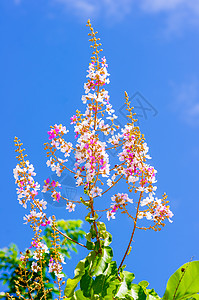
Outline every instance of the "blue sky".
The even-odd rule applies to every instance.
[[[191,259],[199,260],[199,198],[198,193],[199,179],[198,175],[199,163],[199,5],[198,1],[176,0],[113,0],[93,1],[81,0],[77,1],[61,0],[1,0],[0,5],[0,31],[1,45],[0,50],[1,146],[1,173],[0,248],[15,242],[21,251],[30,245],[32,235],[31,231],[23,222],[24,209],[17,203],[12,171],[16,164],[14,149],[14,136],[18,136],[23,142],[30,161],[34,164],[37,175],[37,180],[41,182],[51,174],[45,163],[46,159],[43,143],[48,140],[47,133],[50,125],[62,123],[69,127],[69,118],[74,114],[76,109],[84,110],[81,97],[91,53],[88,42],[86,22],[89,17],[94,27],[98,31],[108,63],[111,83],[108,87],[112,103],[115,108],[121,123],[125,125],[125,119],[121,112],[125,90],[130,94],[140,116],[140,126],[149,146],[153,164],[158,171],[158,197],[164,192],[168,194],[174,216],[172,225],[168,223],[161,232],[137,232],[134,238],[133,250],[126,260],[127,270],[134,272],[136,277],[135,282],[145,279],[162,296],[169,276],[180,266]],[[115,258],[119,263],[131,232],[132,223],[122,215],[108,224],[108,229],[113,235],[113,246]],[[49,214],[53,212],[60,218],[83,218],[82,211],[77,209],[76,213],[70,214],[62,207],[53,207],[49,204]],[[73,259],[67,263],[67,275],[72,276],[75,264],[86,254],[79,249],[79,255],[73,255]],[[141,105],[148,109],[146,114],[138,107]],[[119,186],[121,193],[124,186]]]

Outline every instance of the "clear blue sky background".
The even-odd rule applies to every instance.
[[[46,159],[43,144],[47,139],[47,132],[50,125],[63,123],[69,126],[69,119],[77,108],[82,109],[81,97],[91,53],[88,42],[86,22],[89,17],[102,40],[104,52],[108,62],[111,82],[108,87],[112,102],[123,125],[125,121],[120,111],[125,89],[132,97],[137,91],[138,100],[134,96],[135,106],[139,103],[149,109],[145,116],[141,109],[137,108],[140,118],[140,125],[149,145],[153,163],[158,172],[158,196],[167,191],[174,215],[173,224],[168,223],[161,232],[137,232],[134,238],[133,249],[130,256],[126,260],[127,270],[134,272],[136,276],[135,282],[142,280],[148,280],[153,288],[162,296],[168,278],[175,270],[192,257],[199,260],[199,198],[198,194],[199,180],[198,171],[199,165],[199,2],[190,0],[109,0],[94,1],[84,0],[0,0],[0,58],[1,144],[1,171],[0,248],[15,242],[22,251],[31,244],[32,231],[23,222],[24,209],[17,203],[12,170],[16,164],[13,139],[16,135],[22,140],[31,161],[34,165],[38,175],[37,180],[41,182],[51,174],[45,163]],[[107,224],[113,236],[113,245],[115,258],[119,263],[131,232],[132,222],[125,217],[119,217]],[[67,213],[64,207],[54,208],[50,206],[49,213],[54,212],[58,218],[83,218],[81,208],[72,214]],[[79,259],[86,254],[80,250],[78,255],[73,254],[73,259],[67,263],[66,272],[72,277],[74,267]],[[119,191],[123,191],[123,186],[119,186]],[[104,200],[109,204],[109,198]]]

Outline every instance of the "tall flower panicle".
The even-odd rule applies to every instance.
[[[15,146],[17,147],[16,152],[20,153],[17,158],[18,158],[19,162],[13,172],[14,174],[15,181],[17,185],[17,191],[19,203],[27,210],[29,202],[30,211],[23,217],[24,221],[24,224],[29,224],[32,229],[34,233],[34,237],[32,239],[31,245],[32,246],[28,247],[33,249],[33,260],[31,264],[31,271],[34,273],[43,274],[43,266],[45,262],[47,253],[48,255],[51,251],[51,255],[55,260],[53,268],[53,272],[57,279],[57,283],[60,287],[62,278],[63,278],[62,265],[64,263],[64,258],[59,251],[60,247],[57,243],[58,238],[56,230],[56,225],[54,216],[47,217],[45,211],[47,207],[47,202],[43,200],[38,199],[38,192],[40,189],[40,185],[32,179],[36,174],[33,166],[29,161],[24,159],[28,156],[23,154],[25,149],[22,149],[22,144],[18,138],[15,138]],[[50,182],[49,178],[44,183],[43,192],[51,190],[55,201],[59,201],[60,197],[60,192],[56,192],[56,188],[61,186],[58,182],[54,181]],[[52,238],[54,238],[53,246],[49,249],[43,240],[41,235],[42,231],[46,226],[51,226],[53,230]],[[22,254],[20,260],[24,263],[28,261],[28,257]],[[43,286],[43,275],[39,277],[41,286]],[[52,272],[52,268],[49,268],[49,272]],[[49,292],[44,290],[44,294]],[[60,131],[63,127],[59,126]],[[58,130],[56,132],[58,135]]]
[[[25,208],[27,208],[27,202],[36,197],[40,188],[40,187],[39,183],[34,181],[34,176],[37,174],[34,172],[34,168],[32,164],[27,160],[23,160],[22,157],[22,151],[21,153],[19,157],[20,159],[19,165],[18,163],[16,167],[13,171],[15,182],[17,185],[17,192],[19,204],[20,204]]]
[[[89,35],[93,50],[91,61],[87,73],[87,81],[84,85],[84,95],[82,95],[82,100],[85,105],[85,111],[83,114],[77,109],[76,114],[71,117],[71,123],[74,127],[76,142],[74,146],[69,142],[64,141],[56,124],[49,133],[52,142],[46,144],[47,154],[50,158],[47,163],[59,176],[64,169],[70,172],[75,176],[77,186],[83,186],[85,192],[88,196],[94,214],[94,199],[98,197],[102,197],[104,193],[112,189],[119,181],[124,180],[128,187],[130,194],[133,192],[140,194],[138,201],[126,201],[119,203],[111,204],[110,209],[106,208],[108,220],[116,217],[116,213],[118,209],[125,213],[135,221],[144,218],[153,222],[149,227],[139,227],[143,229],[148,228],[158,230],[163,226],[165,219],[170,219],[171,213],[158,215],[158,211],[155,194],[157,189],[156,182],[156,175],[157,171],[148,162],[151,157],[148,153],[148,147],[144,137],[136,123],[135,114],[129,100],[127,93],[125,92],[125,101],[129,122],[121,129],[115,123],[117,117],[113,108],[110,102],[110,97],[105,85],[110,83],[108,69],[108,65],[105,57],[100,58],[101,45],[89,21],[87,22],[90,29]],[[62,148],[65,157],[73,154],[75,161],[73,170],[66,166],[67,160],[63,160],[56,155],[56,151],[61,149],[61,145],[68,145]],[[123,149],[118,154],[118,164],[111,168],[109,156],[107,151],[110,149],[118,149],[119,147]],[[165,211],[169,211],[167,197],[164,193],[162,199],[158,199],[160,207],[165,207]],[[75,205],[72,199],[66,199],[66,207],[69,212],[74,210]],[[56,201],[56,197],[63,197],[52,190],[52,196]],[[137,213],[129,207],[138,204],[138,208]],[[108,136],[107,141],[102,140],[102,135]],[[135,196],[126,195],[133,200]],[[104,183],[105,176],[108,188]],[[65,128],[65,127],[59,124],[59,128]]]

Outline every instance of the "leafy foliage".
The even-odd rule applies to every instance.
[[[112,239],[111,235],[106,230],[105,224],[101,222],[96,222],[99,230],[100,248],[98,241],[92,242],[96,235],[93,223],[91,226],[90,232],[86,235],[87,241],[87,246],[88,250],[91,250],[87,257],[79,262],[75,270],[75,275],[73,279],[68,279],[65,290],[65,295],[67,298],[72,300],[77,299],[102,299],[109,300],[113,299],[156,300],[160,299],[158,295],[152,290],[147,289],[148,283],[147,281],[143,281],[138,284],[131,283],[135,277],[134,274],[126,271],[124,271],[124,267],[118,271],[117,265],[115,261],[113,261],[113,252],[110,246]],[[80,283],[80,290],[74,291]]]
[[[15,284],[18,279],[18,274],[19,266],[21,262],[19,258],[19,251],[16,245],[12,244],[7,248],[0,249],[0,280],[4,285],[7,284],[7,291],[3,293],[0,294],[0,299],[9,299],[6,297],[6,293],[7,292],[16,297],[16,289]],[[85,232],[81,228],[82,224],[82,220],[67,220],[69,221],[61,220],[57,220],[57,228],[61,230],[64,233],[71,237],[73,240],[77,241],[85,235]],[[71,251],[77,252],[76,244],[70,240],[62,238],[62,247],[60,251],[67,259],[71,258]],[[44,283],[46,286],[46,288],[51,288],[52,290],[48,295],[48,300],[53,299],[53,295],[59,291],[55,287],[53,283],[54,278],[54,274],[45,272],[44,281],[48,281],[48,283]],[[52,238],[51,234],[53,229],[47,227],[44,231],[44,235],[43,238],[48,246]],[[29,269],[31,272],[31,264],[34,259],[31,259],[32,253],[31,255],[31,250],[26,250],[30,252],[30,260],[28,263]],[[49,254],[46,254],[46,262],[44,267],[45,271],[49,262]],[[25,291],[25,287],[21,286],[21,292]],[[34,281],[36,276],[33,276],[32,280]]]
[[[173,299],[171,300],[190,299],[199,299],[199,261],[194,261],[186,263],[182,266],[169,278],[164,296],[163,295],[163,300],[168,300]]]

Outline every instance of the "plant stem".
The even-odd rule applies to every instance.
[[[62,232],[56,227],[54,226],[53,228],[63,236],[67,239],[68,239],[73,242],[85,248],[86,248],[86,246],[74,240]]]
[[[100,240],[99,238],[97,226],[95,220],[93,221],[95,222],[93,222],[96,234],[96,238],[99,244],[99,250],[101,253],[101,249]],[[93,198],[90,198],[91,208],[92,217],[94,218],[95,214],[94,208],[93,205]]]
[[[62,232],[55,226],[51,226],[52,228],[58,232],[67,239],[81,246],[86,248],[86,246],[74,240]],[[34,202],[34,203],[36,206],[40,211],[41,212],[43,213],[42,209]],[[45,216],[43,217],[47,220],[49,219]]]
[[[119,270],[122,266],[125,259],[129,251],[129,249],[131,245],[133,238],[135,232],[136,226],[138,215],[140,203],[143,193],[142,191],[140,194],[140,195],[137,207],[136,216],[134,221],[134,225],[132,233],[130,239],[128,246],[121,262],[118,268],[118,273],[119,271]]]

